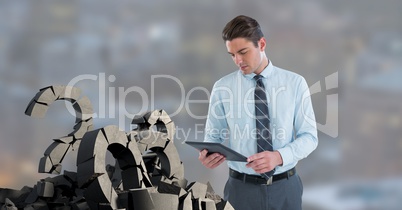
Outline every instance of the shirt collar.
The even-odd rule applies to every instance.
[[[269,59],[269,64],[267,66],[260,74],[263,78],[267,78],[272,74],[274,67],[273,69],[273,65],[271,61]],[[250,80],[252,80],[256,74],[254,73],[249,74],[245,75],[241,74],[245,77]]]

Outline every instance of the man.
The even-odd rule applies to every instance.
[[[301,209],[301,200],[303,189],[301,181],[295,169],[297,162],[306,157],[317,147],[318,142],[316,124],[309,91],[305,79],[297,74],[274,66],[265,54],[266,40],[257,21],[247,16],[239,16],[228,22],[223,31],[222,36],[229,54],[240,69],[225,76],[216,82],[211,94],[208,117],[206,122],[205,135],[205,141],[212,142],[222,142],[228,139],[228,145],[234,150],[248,157],[247,163],[243,162],[228,161],[229,171],[229,177],[224,190],[224,198],[230,202],[235,209],[287,209],[294,210]],[[225,157],[219,153],[207,154],[208,150],[202,150],[199,155],[199,159],[205,167],[212,169],[218,166],[225,161]]]

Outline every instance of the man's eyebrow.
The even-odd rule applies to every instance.
[[[237,53],[241,53],[240,52],[247,49],[247,47],[243,48],[237,51]],[[227,52],[231,55],[233,55],[233,53],[229,52]]]

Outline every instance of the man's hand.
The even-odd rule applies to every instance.
[[[211,169],[215,168],[225,161],[225,157],[222,155],[218,153],[214,153],[207,155],[208,151],[205,149],[199,152],[199,158],[198,158],[202,164],[206,167]]]
[[[268,172],[272,170],[277,166],[283,164],[283,161],[281,156],[279,152],[277,151],[265,151],[253,155],[248,158],[247,161],[248,162],[246,166],[253,169],[256,173],[260,173],[260,174]]]

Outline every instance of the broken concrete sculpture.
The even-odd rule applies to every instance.
[[[70,102],[75,111],[76,123],[73,127],[73,132],[63,137],[55,139],[45,151],[44,156],[40,159],[38,172],[43,173],[61,174],[57,176],[42,179],[32,187],[24,187],[20,190],[0,188],[0,203],[1,209],[13,210],[18,209],[75,209],[79,210],[88,209],[106,209],[163,210],[167,209],[192,210],[200,209],[207,210],[229,210],[234,208],[214,192],[210,184],[206,185],[198,182],[188,183],[184,176],[184,167],[174,144],[175,124],[164,110],[156,110],[137,115],[132,120],[132,124],[135,128],[127,133],[112,125],[93,130],[93,122],[92,118],[93,110],[89,100],[86,96],[80,97],[82,91],[76,87],[64,86],[50,86],[40,89],[29,103],[25,111],[27,115],[35,117],[44,117],[50,105],[57,100],[62,100]],[[66,171],[62,174],[62,160],[72,148],[78,150],[76,163],[77,172]],[[116,161],[115,165],[106,165],[106,152],[111,152]]]

